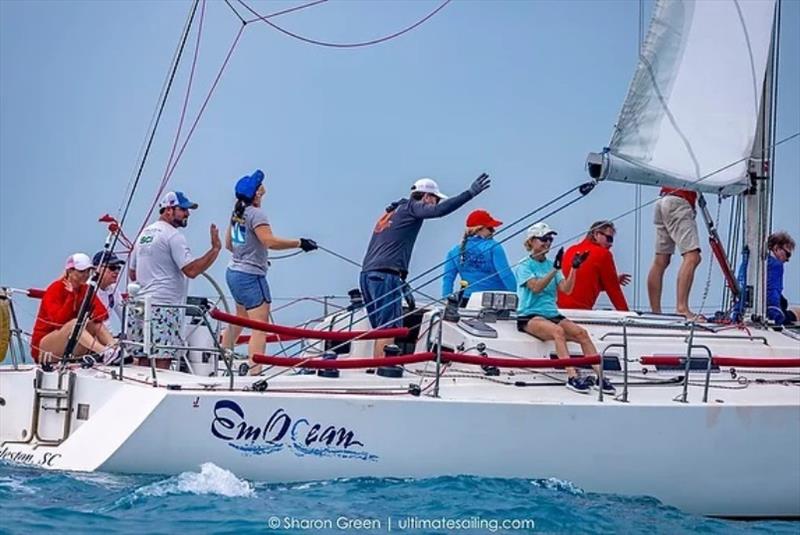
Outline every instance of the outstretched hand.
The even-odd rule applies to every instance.
[[[556,254],[555,258],[553,263],[556,270],[560,270],[562,267],[562,262],[564,253],[564,249],[565,248],[561,247]]]
[[[218,229],[216,225],[212,223],[210,226],[210,237],[211,245],[212,249],[217,250],[221,250],[221,243]]]
[[[483,173],[478,177],[476,178],[470,187],[469,190],[473,197],[479,194],[490,187],[491,181],[488,174]]]
[[[583,264],[590,254],[589,251],[585,251],[576,254],[573,258],[572,263],[572,268],[577,269]]]
[[[623,273],[618,275],[619,282],[621,286],[625,286],[629,284],[630,283],[632,278],[630,274]]]
[[[305,252],[309,252],[318,249],[318,245],[314,240],[306,238],[300,238],[300,248]]]

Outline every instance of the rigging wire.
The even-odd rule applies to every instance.
[[[258,20],[262,21],[274,29],[288,36],[306,43],[324,47],[337,48],[354,48],[371,46],[391,40],[401,36],[413,30],[426,22],[449,4],[453,0],[444,0],[439,6],[424,17],[411,25],[393,33],[382,37],[366,41],[349,43],[336,43],[312,39],[290,31],[268,20],[242,0],[237,0],[242,6],[257,18],[253,20]]]
[[[232,5],[229,0],[224,0],[225,3],[235,15],[241,22],[244,26],[247,22]]]
[[[639,310],[641,307],[641,274],[642,262],[641,258],[642,222],[641,211],[637,211],[634,218],[634,248],[633,299],[634,309]],[[641,57],[642,53],[644,34],[644,17],[643,0],[638,0],[638,29],[637,58]],[[635,189],[635,206],[641,205],[642,200],[642,184],[636,184]]]
[[[139,183],[157,131],[177,71],[194,18],[200,0],[195,0],[181,38],[180,43],[173,60],[172,66],[160,98],[161,101],[154,122],[142,157],[132,185],[129,184],[129,192],[125,203],[125,207],[119,220],[120,227],[122,227],[128,214],[134,195]]]
[[[772,116],[770,140],[773,140],[777,134],[777,115],[778,87],[780,56],[781,13],[782,5],[782,1],[778,0],[776,4],[776,14],[775,29],[773,37],[775,41],[774,52],[775,50],[775,56],[773,60],[773,91],[771,103],[771,114]],[[774,184],[773,176],[775,161],[775,147],[773,146],[770,151],[769,170],[769,192],[768,231],[771,232],[773,227]]]

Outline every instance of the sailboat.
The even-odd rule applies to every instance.
[[[776,3],[772,0],[716,2],[658,0],[639,64],[608,148],[588,157],[592,185],[608,180],[650,185],[670,185],[723,195],[745,195],[749,219],[745,241],[751,253],[746,276],[735,280],[740,323],[709,323],[672,315],[631,312],[561,310],[589,331],[601,355],[571,359],[570,364],[582,367],[596,365],[619,386],[617,395],[578,396],[564,388],[564,364],[553,359],[553,345],[516,330],[516,295],[500,292],[475,292],[464,309],[436,302],[406,311],[403,330],[371,330],[359,298],[315,324],[296,327],[246,322],[283,342],[295,338],[295,354],[255,357],[270,367],[262,377],[237,376],[235,355],[218,343],[219,324],[243,322],[223,309],[192,301],[183,306],[191,318],[190,355],[173,371],[126,364],[66,363],[51,370],[22,362],[23,343],[13,311],[13,299],[38,292],[3,289],[14,337],[11,363],[0,366],[0,460],[55,470],[177,474],[209,461],[240,476],[263,481],[294,481],[364,476],[417,478],[461,474],[496,477],[564,479],[588,491],[651,496],[689,512],[726,517],[800,518],[800,337],[764,321],[764,251],[771,166]],[[381,360],[371,359],[374,339],[394,335],[396,346]],[[153,307],[132,294],[127,307],[143,307],[146,321]],[[146,338],[145,351],[156,349]]]

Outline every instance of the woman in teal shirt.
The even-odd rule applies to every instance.
[[[528,230],[524,244],[530,255],[517,264],[516,272],[517,290],[519,304],[517,314],[518,328],[542,340],[553,340],[558,358],[565,359],[571,358],[566,343],[571,340],[579,344],[584,355],[597,355],[597,351],[587,331],[559,313],[556,304],[556,292],[560,291],[566,294],[571,293],[574,287],[576,272],[588,256],[588,252],[577,253],[572,263],[572,268],[565,279],[561,271],[561,261],[564,251],[562,247],[558,252],[553,262],[545,257],[550,249],[556,232],[544,222],[534,224]],[[565,369],[568,376],[567,388],[582,393],[588,393],[591,387],[600,382],[591,377],[580,377],[576,369],[571,367]],[[605,393],[614,394],[615,389],[605,376],[602,381],[602,388]]]

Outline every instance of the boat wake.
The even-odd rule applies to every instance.
[[[141,487],[135,491],[136,495],[142,497],[157,497],[181,494],[208,495],[216,495],[228,497],[255,497],[255,488],[248,482],[238,478],[231,472],[221,468],[212,463],[208,462],[201,464],[199,472],[184,472],[176,476]]]

